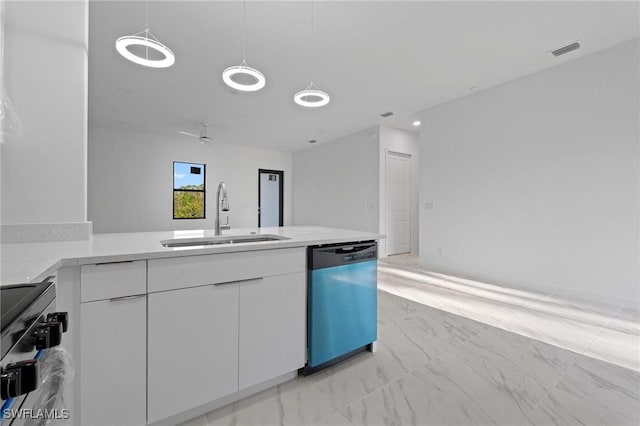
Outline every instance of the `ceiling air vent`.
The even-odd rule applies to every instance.
[[[550,52],[553,56],[557,57],[565,54],[578,49],[581,47],[579,43],[575,42],[557,49]]]
[[[394,114],[395,113],[388,111],[390,112],[387,112],[380,114],[380,116],[386,118]]]

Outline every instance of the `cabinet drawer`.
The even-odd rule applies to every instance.
[[[146,261],[123,262],[91,265],[85,265],[81,266],[81,302],[86,302],[142,294],[146,293]]]
[[[148,292],[155,292],[234,281],[299,272],[304,272],[306,268],[305,247],[298,248],[276,249],[257,251],[240,252],[149,260],[148,269]]]

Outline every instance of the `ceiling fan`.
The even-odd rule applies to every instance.
[[[184,131],[179,131],[180,134],[191,137],[199,139],[199,141],[203,144],[212,143],[213,141],[214,140],[209,137],[208,138],[207,132],[208,124],[206,123],[201,123],[202,129],[201,127],[200,134],[196,134]]]

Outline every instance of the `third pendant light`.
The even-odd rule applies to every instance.
[[[297,92],[294,96],[294,102],[300,106],[312,108],[325,106],[330,102],[330,98],[329,94],[321,90],[311,81],[304,90]],[[312,0],[311,5],[311,35],[310,39],[311,49],[311,54],[312,58],[314,54],[314,5]]]

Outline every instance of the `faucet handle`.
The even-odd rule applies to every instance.
[[[227,214],[227,220],[225,224],[221,224],[220,227],[221,230],[230,230],[231,228],[231,226],[229,222],[229,217]]]

